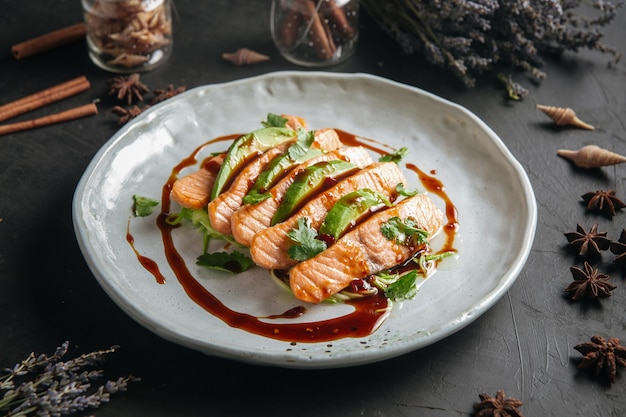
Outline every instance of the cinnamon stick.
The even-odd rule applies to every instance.
[[[329,38],[330,31],[329,31],[320,17],[313,2],[309,0],[304,2],[304,10],[303,14],[307,19],[312,19],[311,23],[310,34],[311,40],[313,43],[319,56],[324,59],[330,59],[334,55],[336,48],[332,40],[332,36]]]
[[[26,130],[34,129],[40,127],[72,120],[88,116],[95,115],[98,113],[96,105],[93,103],[82,106],[61,112],[26,121],[4,125],[0,125],[0,135],[4,135]]]
[[[90,83],[85,76],[81,76],[66,82],[54,86],[14,101],[10,103],[0,106],[0,122],[16,116],[36,109],[79,93],[84,91],[90,88]]]
[[[75,41],[85,38],[86,32],[86,28],[84,23],[79,23],[56,30],[36,37],[17,44],[12,47],[12,52],[15,58],[19,60]]]
[[[330,0],[328,6],[328,14],[330,18],[335,24],[339,29],[343,36],[347,39],[353,39],[355,36],[355,31],[349,23],[345,12],[342,8],[338,7],[335,0]]]
[[[280,29],[278,38],[280,46],[287,48],[290,48],[294,46],[299,35],[299,29],[302,24],[303,17],[299,10],[295,7],[290,9]]]

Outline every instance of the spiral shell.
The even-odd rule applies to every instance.
[[[584,122],[578,118],[576,114],[573,109],[569,108],[556,107],[552,106],[547,106],[538,104],[536,107],[543,112],[554,121],[556,125],[560,126],[564,126],[568,125],[578,127],[584,129],[590,130],[594,130],[594,126]]]
[[[132,68],[139,65],[143,64],[149,60],[149,56],[145,55],[133,54],[128,54],[124,53],[119,55],[113,59],[108,61],[107,64],[112,65],[117,65],[122,66],[128,68]]]
[[[626,157],[605,149],[599,147],[595,145],[587,145],[575,151],[564,149],[557,150],[557,154],[572,161],[576,166],[583,168],[597,168],[607,166],[620,164],[626,162]]]
[[[223,53],[222,56],[223,59],[229,61],[235,65],[238,66],[255,64],[261,62],[269,60],[269,56],[264,55],[254,51],[247,48],[241,48],[236,51],[231,53]]]

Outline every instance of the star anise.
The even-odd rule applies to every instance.
[[[602,336],[596,335],[591,338],[591,342],[587,342],[579,344],[574,347],[577,351],[584,355],[582,360],[577,367],[582,369],[593,368],[597,377],[602,371],[610,383],[615,382],[618,366],[622,367],[626,367],[626,347],[622,346],[618,338],[609,338],[607,342]]]
[[[607,238],[607,232],[597,232],[598,225],[594,224],[588,232],[578,223],[576,232],[570,232],[564,234],[570,244],[578,250],[578,255],[585,257],[600,256],[601,251],[609,249],[610,245],[610,239]]]
[[[136,98],[139,101],[143,101],[143,94],[149,92],[150,90],[147,86],[140,81],[140,75],[137,73],[133,73],[127,77],[121,76],[115,77],[107,81],[110,87],[109,95],[116,95],[118,100],[123,101],[125,99],[130,106]]]
[[[140,108],[139,106],[135,105],[129,108],[124,108],[120,106],[115,106],[111,111],[119,117],[119,124],[122,125],[135,118],[150,106],[145,106]]]
[[[582,197],[587,206],[587,209],[592,210],[598,210],[602,212],[607,216],[612,217],[616,215],[616,211],[626,207],[625,203],[616,197],[616,190],[596,190],[598,191],[585,193]]]
[[[579,267],[574,266],[570,268],[574,281],[567,286],[565,291],[569,293],[573,293],[572,298],[574,300],[578,300],[585,297],[589,299],[605,298],[611,296],[611,291],[617,287],[609,282],[609,276],[599,272],[599,270],[593,268],[589,263],[585,261],[584,266],[584,270]]]
[[[505,398],[505,394],[503,390],[498,390],[496,394],[495,398],[484,393],[479,395],[481,402],[474,404],[474,408],[476,411],[475,417],[524,417],[520,409],[522,405],[522,401],[511,397]]]
[[[613,254],[617,255],[612,262],[617,263],[626,263],[626,229],[622,229],[620,237],[617,241],[612,241],[610,245],[610,249]]]
[[[175,88],[171,83],[165,90],[159,89],[154,90],[155,95],[151,103],[153,105],[166,100],[179,94],[185,91],[187,87],[181,86]]]

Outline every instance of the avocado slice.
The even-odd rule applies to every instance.
[[[322,187],[328,179],[333,179],[354,170],[358,169],[357,165],[341,160],[332,160],[330,161],[322,161],[308,167],[296,176],[293,183],[288,188],[278,209],[272,218],[271,225],[274,225],[283,221],[295,212],[302,204],[309,197]]]
[[[271,196],[267,191],[276,183],[281,176],[291,168],[323,153],[321,149],[311,149],[311,146],[315,139],[315,132],[313,131],[307,133],[302,130],[298,130],[298,140],[290,146],[286,153],[273,159],[261,173],[243,200],[244,204],[254,204],[263,201]]]
[[[391,203],[385,195],[372,189],[365,188],[357,190],[345,195],[336,202],[328,213],[319,230],[319,236],[323,236],[325,241],[329,236],[334,242],[347,232],[350,227],[355,224],[369,213],[377,210],[384,206],[391,206]]]
[[[241,136],[236,139],[230,147],[223,162],[216,179],[210,198],[212,200],[218,196],[232,179],[243,165],[252,157],[284,142],[296,138],[296,132],[290,128],[282,127],[266,127]]]

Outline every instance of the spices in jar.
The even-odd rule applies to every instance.
[[[87,34],[88,53],[92,61],[101,68],[111,72],[120,73],[131,73],[151,70],[166,61],[172,51],[172,23],[171,0],[82,0]]]
[[[271,12],[271,29],[273,41],[283,56],[288,60],[301,66],[316,67],[334,65],[344,61],[352,55],[357,45],[358,37],[359,4],[358,0],[273,0]]]

